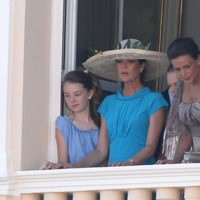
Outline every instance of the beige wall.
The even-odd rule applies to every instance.
[[[50,71],[51,35],[51,0],[21,0],[17,1],[12,1],[12,7],[10,44],[10,60],[9,93],[9,124],[8,139],[9,162],[11,170],[21,170],[38,169],[42,161],[47,159],[49,126],[49,103],[50,81]]]
[[[31,169],[38,168],[42,160],[46,160],[47,154],[48,133],[49,107],[50,66],[51,35],[51,0],[33,0],[26,0],[25,25],[25,34],[24,57],[24,74],[23,81],[24,79],[23,102],[23,116],[22,121],[23,125],[22,132],[22,169]]]
[[[11,5],[10,27],[10,51],[9,74],[9,83],[8,90],[9,88],[8,97],[8,114],[9,118],[8,123],[8,156],[9,170],[19,170],[21,167],[21,147],[22,125],[22,115],[23,103],[22,99],[23,95],[23,80],[24,58],[24,43],[25,11],[25,0],[19,1],[12,1]]]

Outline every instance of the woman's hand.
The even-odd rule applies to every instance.
[[[46,161],[42,163],[39,169],[42,170],[58,169],[71,168],[73,167],[72,164],[64,162],[53,163],[53,162]]]
[[[155,163],[158,164],[176,164],[178,163],[174,160],[162,159],[163,160],[159,160]]]
[[[52,169],[61,169],[68,168],[72,168],[72,164],[64,162],[59,162],[55,164]]]
[[[57,164],[52,162],[46,161],[44,161],[41,165],[39,169],[42,170],[54,169],[52,168]]]
[[[135,161],[132,159],[130,159],[125,162],[120,162],[108,163],[108,166],[112,167],[111,166],[113,167],[118,166],[131,166],[136,165]]]
[[[108,163],[108,166],[111,167],[124,166],[123,164],[125,163],[119,162],[115,162],[113,163]]]

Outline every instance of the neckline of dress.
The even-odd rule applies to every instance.
[[[147,87],[142,87],[142,88],[138,90],[132,95],[128,96],[124,96],[122,93],[122,88],[119,89],[117,93],[118,98],[127,99],[128,100],[134,98],[140,97],[142,95],[147,91],[149,91],[151,90]]]
[[[83,130],[76,126],[73,122],[69,117],[70,116],[65,115],[65,117],[75,129],[81,132],[89,133],[88,132],[99,130],[97,129],[99,128],[92,128],[85,130]]]
[[[187,106],[192,105],[190,106],[198,104],[200,105],[200,102],[194,102],[190,103],[182,102],[180,104],[187,105],[189,105]]]

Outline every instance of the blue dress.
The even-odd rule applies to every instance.
[[[145,87],[130,96],[123,96],[120,89],[116,94],[114,94],[106,97],[100,106],[98,110],[105,120],[106,125],[108,130],[109,144],[109,163],[118,162],[122,162],[126,161],[130,158],[135,155],[139,152],[145,147],[150,119],[151,116],[158,110],[163,107],[169,106],[160,93],[153,92],[149,88]],[[143,164],[151,164],[155,163],[155,159],[153,155]]]
[[[58,116],[56,120],[56,128],[59,129],[64,138],[64,141],[67,146],[69,163],[73,164],[78,162],[84,158],[89,154],[96,149],[96,146],[98,141],[99,129],[97,128],[86,130],[81,130],[74,125],[70,119],[66,116]]]

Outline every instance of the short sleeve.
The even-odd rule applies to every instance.
[[[166,100],[163,98],[162,94],[154,92],[155,93],[151,93],[146,100],[148,101],[148,112],[149,116],[151,116],[157,111],[161,108],[167,109],[168,108],[168,104]]]
[[[98,109],[98,113],[99,112],[101,116],[105,117],[106,114],[108,110],[109,102],[109,96],[105,98],[100,105]]]
[[[70,123],[67,117],[61,116],[62,115],[58,116],[55,122],[55,127],[60,131],[63,136],[65,140],[66,143],[68,140],[68,138],[70,133],[69,128],[70,130]]]

